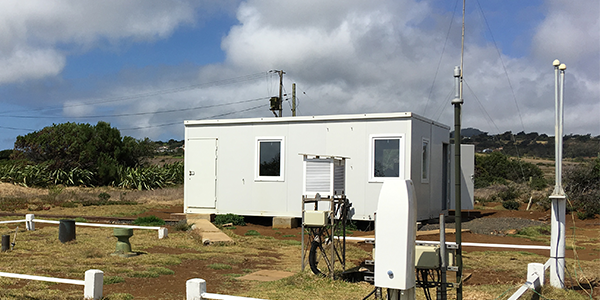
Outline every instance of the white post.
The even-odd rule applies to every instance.
[[[206,281],[202,279],[198,278],[194,278],[186,281],[186,300],[203,300],[202,295],[207,292],[206,291]]]
[[[530,263],[528,264],[527,275],[527,281],[532,283],[534,289],[539,291],[539,290],[544,283],[545,271],[544,264],[538,263]]]
[[[102,298],[103,290],[103,272],[100,270],[92,269],[85,272],[84,287],[84,299],[89,299],[98,300]]]
[[[565,226],[566,204],[565,196],[555,195],[550,196],[552,201],[551,222],[551,235],[550,264],[550,282],[553,287],[560,288],[564,288],[565,254]]]
[[[560,288],[564,288],[565,252],[565,226],[566,204],[566,197],[562,185],[562,152],[563,130],[563,111],[564,103],[563,99],[564,79],[564,72],[566,68],[565,64],[560,64],[560,60],[556,60],[552,63],[555,69],[555,188],[550,198],[552,203],[551,210],[551,238],[550,261],[550,282],[553,287]]]
[[[168,236],[168,229],[164,227],[161,227],[158,231],[158,238],[160,239],[167,238]]]
[[[35,230],[34,219],[34,214],[26,214],[26,229],[29,231],[33,231]]]

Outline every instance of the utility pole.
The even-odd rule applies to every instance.
[[[296,116],[296,85],[294,82],[292,85],[292,116]]]
[[[282,101],[283,93],[282,95],[283,83],[283,74],[285,74],[286,73],[282,70],[272,70],[268,72],[277,73],[278,73],[280,81],[279,88],[279,96],[277,97],[271,97],[270,102],[270,109],[277,118],[277,113],[274,111],[278,110],[279,112],[279,117],[282,117]]]

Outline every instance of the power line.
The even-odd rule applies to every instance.
[[[153,91],[144,93],[122,96],[106,98],[98,98],[82,103],[58,106],[53,106],[36,108],[24,110],[19,110],[7,111],[0,113],[1,116],[8,113],[23,112],[38,111],[62,109],[72,107],[86,106],[110,103],[120,101],[125,101],[168,94],[203,88],[219,86],[232,84],[260,79],[264,78],[265,74],[268,76],[270,72],[262,72],[233,78],[232,78],[180,87]]]
[[[211,116],[198,119],[198,120],[211,119],[243,112],[254,110],[268,106],[270,105],[268,104],[264,104],[262,105],[256,106],[245,109],[240,110]],[[120,129],[118,129],[122,131],[131,130],[137,130],[153,128],[165,127],[182,124],[182,120],[177,122],[166,123],[162,124],[145,126],[128,128]]]
[[[477,0],[478,7],[489,31],[494,45],[497,53],[498,53],[499,58],[503,68],[504,73],[507,79],[516,107],[523,131],[525,131],[525,129],[522,116],[520,111],[515,93],[512,84],[508,75],[507,69],[503,60],[502,57],[501,53],[498,47],[490,27],[486,17],[483,11],[479,2],[479,0]]]
[[[21,128],[12,127],[6,126],[0,126],[0,129],[16,130],[19,131],[35,131],[35,129]]]
[[[151,112],[127,113],[120,114],[98,115],[85,116],[71,117],[67,117],[73,119],[99,118],[110,118],[130,116],[152,115],[168,113],[178,112],[210,108],[226,106],[236,104],[252,102],[268,99],[270,97],[262,97],[260,98],[251,99],[233,102],[218,104],[201,106],[186,108],[166,110]],[[5,116],[5,118],[35,119],[44,119],[61,118],[65,118],[62,116],[18,116]]]
[[[452,16],[450,19],[449,29],[448,29],[445,41],[435,73],[433,81],[430,89],[425,108],[424,107],[423,115],[425,116],[431,97],[436,79],[439,72],[440,67],[445,50],[449,37],[454,19],[455,14],[458,3],[458,0],[456,0],[455,5]]]

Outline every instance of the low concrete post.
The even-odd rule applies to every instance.
[[[206,291],[206,281],[202,279],[198,278],[193,278],[195,279],[190,279],[186,281],[186,300],[203,300],[202,295],[207,292]]]
[[[539,291],[542,286],[543,286],[544,282],[545,271],[544,264],[538,263],[530,263],[528,264],[527,273],[527,281],[532,283],[533,287],[536,291]]]
[[[85,271],[85,276],[84,283],[85,281],[84,290],[84,299],[89,299],[98,300],[102,298],[103,290],[103,271],[95,269]]]
[[[168,229],[165,227],[161,227],[158,231],[158,238],[160,239],[167,238],[168,236]]]
[[[35,230],[34,219],[34,214],[26,214],[26,229],[29,231],[33,231]]]

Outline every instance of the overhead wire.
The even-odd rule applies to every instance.
[[[197,120],[201,120],[217,118],[220,117],[234,114],[253,110],[269,106],[269,104],[263,104],[261,105],[260,105],[244,109],[225,113],[214,115],[207,117],[197,119]],[[120,129],[121,131],[130,130],[137,130],[164,127],[176,125],[181,125],[183,121],[179,121],[177,122],[165,123],[161,124],[145,126],[136,127]]]
[[[449,26],[443,47],[442,52],[439,59],[435,73],[431,86],[427,100],[426,105],[423,111],[423,115],[425,116],[428,108],[429,102],[431,101],[431,97],[433,92],[434,85],[438,75],[442,60],[447,44],[451,30],[454,19],[455,14],[458,3],[458,0],[456,0],[455,5],[452,16],[450,19],[450,23]]]
[[[493,34],[490,27],[486,17],[481,7],[479,0],[477,0],[478,7],[481,13],[490,34],[491,38],[499,57],[500,61],[502,65],[503,69],[505,75],[513,97],[517,111],[521,124],[523,131],[525,131],[525,129],[522,116],[519,108],[518,103],[515,92],[509,77],[508,74],[506,66],[502,58],[502,56]]]
[[[35,131],[35,129],[21,128],[12,127],[6,126],[0,126],[0,129],[16,130],[21,131]]]
[[[261,73],[256,73],[232,78],[197,84],[186,86],[153,91],[149,92],[108,98],[96,98],[96,99],[81,103],[66,104],[59,106],[54,106],[34,108],[25,110],[17,110],[0,112],[0,115],[4,115],[10,113],[21,112],[40,111],[61,109],[73,107],[87,106],[110,103],[120,101],[125,101],[167,94],[175,93],[202,88],[219,86],[255,80],[263,78],[263,75],[269,76],[269,72],[259,72]]]
[[[232,102],[201,106],[185,108],[177,109],[165,110],[150,112],[129,113],[117,114],[98,115],[80,116],[73,116],[68,118],[82,119],[91,118],[111,118],[129,116],[135,116],[150,115],[170,113],[202,109],[209,108],[219,107],[231,105],[258,101],[267,99],[270,97],[260,97],[262,98],[257,98]],[[27,116],[18,115],[14,116],[5,116],[5,118],[37,119],[42,119],[63,118],[63,116]]]

